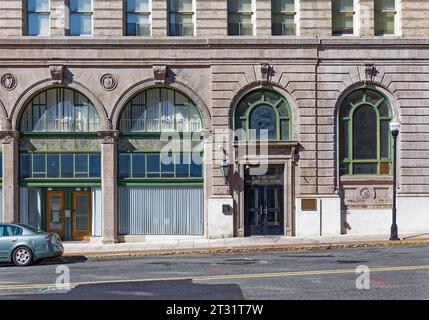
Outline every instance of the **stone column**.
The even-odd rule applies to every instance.
[[[5,131],[1,133],[3,153],[3,189],[2,187],[3,195],[3,219],[5,223],[19,222],[19,188],[18,173],[19,155],[18,151],[19,141],[19,133],[16,131]]]
[[[118,227],[118,216],[117,173],[117,143],[118,131],[111,131],[102,131],[98,133],[102,138],[101,146],[102,152],[101,178],[102,180],[102,242],[107,244],[116,243],[117,241]]]

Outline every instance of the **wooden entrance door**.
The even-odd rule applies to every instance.
[[[90,191],[73,191],[72,212],[72,240],[89,240],[91,233],[91,221],[92,217],[91,210],[92,204]]]
[[[49,232],[56,232],[64,241],[65,235],[65,210],[64,205],[65,201],[65,195],[64,191],[47,191],[46,196],[46,230]]]

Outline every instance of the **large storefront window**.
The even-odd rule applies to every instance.
[[[40,92],[29,101],[22,114],[20,122],[19,156],[20,200],[20,222],[27,223],[58,234],[65,240],[80,240],[87,239],[91,236],[100,236],[101,196],[101,148],[98,135],[100,128],[100,118],[94,106],[88,98],[79,92],[68,88],[56,87]]]
[[[240,140],[256,140],[285,141],[290,140],[291,134],[291,113],[289,105],[286,99],[276,92],[271,90],[260,89],[249,93],[241,99],[235,111],[235,126],[236,134]]]
[[[178,235],[201,235],[203,231],[203,160],[204,152],[201,132],[202,122],[198,108],[190,99],[183,94],[175,90],[164,88],[153,88],[142,92],[133,97],[124,109],[119,120],[120,135],[118,146],[119,217],[119,234],[124,235],[155,235],[159,234]]]
[[[377,91],[370,89],[360,89],[353,92],[346,97],[341,105],[339,114],[340,170],[340,175],[356,175],[360,174],[383,175],[388,175],[392,173],[391,162],[391,149],[392,145],[390,135],[389,126],[392,116],[391,106],[387,98]]]

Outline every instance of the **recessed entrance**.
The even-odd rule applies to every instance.
[[[283,170],[282,166],[270,166],[265,174],[261,175],[253,174],[251,169],[246,169],[245,182],[245,236],[260,235],[284,235],[284,209],[283,211],[284,195]]]
[[[66,237],[66,219],[72,219],[71,232],[72,240],[89,240],[91,233],[91,210],[92,206],[91,195],[91,191],[72,191],[72,199],[71,208],[66,206],[66,191],[58,190],[46,192],[46,230],[49,232],[56,232],[64,241]]]

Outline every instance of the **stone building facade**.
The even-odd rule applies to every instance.
[[[29,36],[26,0],[0,0],[0,108],[2,149],[2,221],[28,223],[59,232],[66,240],[92,238],[106,243],[151,239],[159,237],[175,239],[207,237],[214,238],[273,234],[292,236],[308,236],[354,234],[386,234],[390,232],[392,199],[392,141],[387,126],[396,117],[401,123],[398,145],[398,224],[400,233],[429,232],[429,226],[429,2],[416,0],[395,1],[393,34],[375,36],[375,0],[353,0],[353,33],[333,36],[333,0],[296,0],[293,6],[294,35],[273,36],[272,0],[251,0],[251,35],[228,35],[228,5],[226,0],[192,1],[193,35],[169,36],[169,6],[166,0],[150,0],[149,35],[127,36],[125,2],[121,0],[92,0],[90,35],[69,36],[70,16],[64,1],[50,0],[48,35]],[[180,131],[181,140],[188,139],[200,147],[177,151],[179,159],[194,149],[203,156],[202,166],[191,162],[186,170],[175,164],[173,169],[158,163],[162,131]],[[245,131],[266,129],[269,139],[265,142],[256,137],[235,138],[231,132],[239,128]],[[150,106],[153,102],[160,105],[158,117],[150,118]],[[220,167],[224,159],[230,162],[227,181]],[[251,174],[251,169],[263,165],[268,168],[264,174]],[[137,117],[127,116],[127,109],[142,110]],[[133,130],[144,113],[143,130]],[[164,101],[175,115],[164,114]],[[185,137],[185,132],[198,133],[198,139]],[[185,120],[179,117],[179,108],[186,108]],[[360,142],[369,145],[367,152],[356,145]],[[67,163],[72,163],[70,176],[66,176]],[[61,111],[48,111],[51,106],[61,106]],[[73,112],[66,116],[65,106],[69,106]],[[345,115],[342,110],[351,107],[351,114]],[[362,117],[367,123],[358,123],[358,116]],[[371,158],[372,141],[376,154]]]

